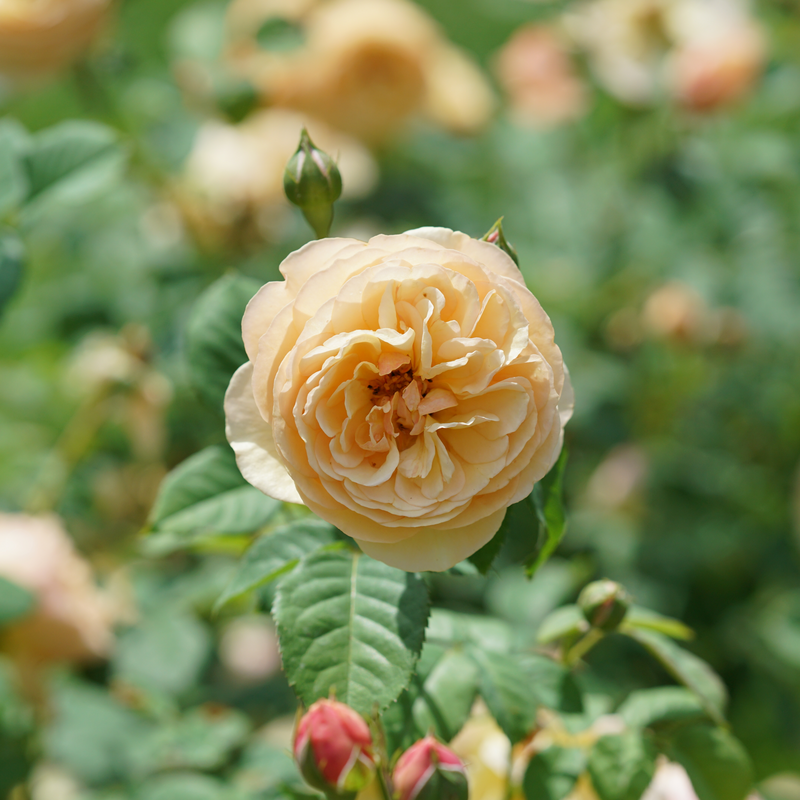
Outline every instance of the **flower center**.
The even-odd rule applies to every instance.
[[[372,394],[372,399],[374,404],[381,405],[387,400],[391,400],[397,392],[403,392],[410,383],[414,380],[413,369],[410,363],[391,371],[391,372],[385,375],[379,375],[373,378],[367,385]]]

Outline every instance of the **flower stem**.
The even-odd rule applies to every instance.
[[[573,666],[582,658],[600,641],[605,637],[605,632],[598,628],[593,627],[570,648],[565,652],[562,658],[564,665],[569,667]]]

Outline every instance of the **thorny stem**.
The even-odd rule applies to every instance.
[[[605,632],[598,628],[593,627],[570,648],[564,654],[562,659],[565,666],[571,667],[575,664],[583,657],[600,641],[605,637]]]
[[[378,747],[378,754],[377,783],[381,794],[382,800],[392,800],[388,776],[389,758],[385,733],[379,715],[376,709],[373,719],[375,729],[377,733],[376,739]]]

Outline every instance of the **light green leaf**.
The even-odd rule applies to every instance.
[[[251,800],[249,795],[233,787],[228,787],[222,782],[214,778],[202,774],[186,772],[169,774],[152,778],[143,784],[135,796],[136,800]]]
[[[75,199],[93,191],[121,166],[125,155],[113,130],[96,122],[82,120],[64,122],[38,133],[32,137],[31,147],[23,159],[29,185],[28,202],[56,193],[60,200]]]
[[[22,160],[30,145],[30,137],[24,127],[15,120],[6,118],[0,122],[0,218],[4,217],[21,205],[28,193],[29,187],[27,177]]]
[[[595,790],[601,800],[639,800],[652,779],[655,769],[656,751],[652,744],[637,731],[629,731],[623,734],[601,737],[595,744],[589,756],[588,769]]]
[[[526,563],[526,573],[532,577],[536,572],[551,556],[561,541],[566,530],[566,518],[562,495],[563,476],[568,454],[564,447],[557,462],[547,475],[535,485],[532,495],[536,509],[540,527],[539,541],[543,541],[541,549],[535,557]]]
[[[208,708],[200,707],[191,710],[181,719],[154,728],[150,734],[140,738],[131,749],[129,762],[132,773],[141,777],[163,770],[185,769],[216,770],[224,766],[234,750],[244,744],[251,729],[250,721],[242,712],[221,707]]]
[[[116,678],[135,684],[146,690],[160,691],[169,694],[180,694],[192,686],[197,679],[210,654],[211,642],[209,631],[193,616],[164,613],[145,620],[135,627],[124,632],[119,636],[113,659],[113,665]]]
[[[671,723],[678,723],[705,718],[707,715],[701,702],[694,693],[682,687],[672,687],[668,686],[634,691],[626,699],[616,712],[625,720],[628,727],[641,729],[660,724]]]
[[[428,611],[428,596],[425,584],[418,575],[397,570],[353,551],[321,552],[309,555],[280,583],[274,609],[287,677],[304,703],[309,704],[333,691],[338,699],[366,716],[376,708],[383,709],[396,699],[407,685],[421,648]]]
[[[456,736],[468,719],[478,688],[478,669],[474,661],[465,654],[457,651],[450,651],[439,660],[424,682],[418,689],[419,694],[413,705],[413,717],[418,731],[422,736],[431,728],[442,741],[449,741]]]
[[[196,453],[169,473],[162,483],[150,514],[149,525],[152,532],[172,535],[169,541],[174,543],[174,549],[211,534],[233,535],[251,533],[264,526],[281,507],[280,501],[274,500],[248,484],[240,474],[232,451],[226,447],[213,446]]]
[[[664,635],[650,631],[632,630],[626,633],[645,647],[654,657],[658,659],[673,677],[695,693],[701,702],[705,710],[713,720],[719,724],[724,723],[724,711],[727,701],[727,691],[722,681],[706,662],[678,645]]]
[[[669,758],[683,765],[688,774],[699,800],[744,800],[750,793],[753,783],[752,768],[748,757],[740,742],[724,729],[706,724],[698,724],[682,728],[673,736],[666,752]]]
[[[579,749],[552,746],[536,755],[530,760],[523,781],[523,789],[527,800],[560,800],[570,794],[579,776],[586,766],[586,755]]]
[[[257,42],[262,49],[274,52],[285,52],[293,50],[303,45],[305,38],[303,30],[297,23],[282,17],[274,16],[266,19],[259,29],[256,35]]]
[[[663,634],[672,638],[683,640],[689,640],[694,638],[694,631],[680,621],[660,614],[654,611],[635,605],[629,609],[619,631],[624,633],[631,629],[647,630]]]
[[[21,240],[13,231],[0,227],[0,314],[16,292],[21,282],[25,261],[25,249]]]
[[[33,608],[35,601],[34,595],[26,589],[0,576],[0,625],[6,624],[22,617],[29,613]]]
[[[493,717],[514,745],[529,734],[535,723],[537,703],[532,694],[525,670],[518,659],[509,654],[502,654],[471,646],[467,652],[478,667],[479,675],[479,692]]]
[[[513,628],[503,620],[496,617],[461,613],[435,607],[431,613],[426,638],[428,642],[441,644],[447,647],[455,645],[466,645],[471,643],[483,648],[499,652],[509,652],[514,642]]]
[[[222,414],[224,396],[233,373],[248,360],[242,340],[241,322],[247,304],[260,287],[259,283],[251,278],[232,273],[224,276],[211,285],[198,299],[188,322],[185,338],[185,349],[191,384],[203,399]]]
[[[295,567],[300,559],[318,549],[335,541],[334,530],[332,526],[314,517],[296,521],[275,529],[257,539],[243,557],[235,575],[215,605],[217,610],[230,601],[281,576]]]
[[[582,611],[577,605],[572,604],[558,608],[546,617],[541,624],[537,633],[537,641],[543,644],[567,637],[576,637],[588,631],[590,625],[586,620]]]

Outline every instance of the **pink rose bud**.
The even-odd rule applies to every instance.
[[[345,704],[332,700],[323,700],[316,701],[301,719],[297,728],[294,745],[294,755],[304,779],[312,786],[324,792],[329,797],[350,797],[365,787],[373,777],[375,766],[371,750],[372,738],[368,725],[362,717]]]
[[[468,800],[468,789],[466,768],[457,755],[430,735],[413,745],[401,756],[396,765],[393,776],[394,789],[397,800]]]

